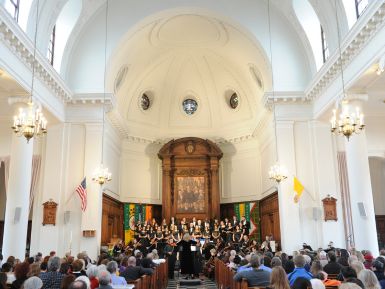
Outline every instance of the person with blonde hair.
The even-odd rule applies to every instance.
[[[286,272],[285,271],[282,266],[277,266],[272,269],[272,270],[270,278],[270,287],[273,289],[290,289],[290,287]]]
[[[380,283],[379,282],[376,276],[372,271],[368,269],[363,269],[365,270],[361,270],[361,271],[358,275],[358,279],[361,280],[364,285],[365,289],[381,289]]]
[[[356,271],[357,275],[358,277],[358,275],[361,271],[365,269],[364,266],[364,264],[362,262],[358,261],[353,261],[352,263],[351,261],[350,267],[354,269],[354,271]]]
[[[194,248],[196,251],[196,246],[197,242],[193,240],[191,240],[191,237],[189,233],[185,233],[182,240],[177,244],[181,247],[179,247],[181,251],[180,254],[180,260],[181,274],[182,274],[186,275],[184,279],[194,278],[195,273],[194,266],[194,256],[195,258]]]

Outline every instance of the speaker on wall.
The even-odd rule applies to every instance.
[[[360,216],[365,217],[367,217],[366,209],[364,204],[365,203],[361,202],[356,203],[358,204],[358,208],[359,210]]]
[[[317,221],[318,220],[321,218],[321,211],[319,207],[313,207],[313,220]]]
[[[65,211],[64,214],[64,224],[68,224],[70,221],[70,219],[71,211]]]
[[[18,223],[20,221],[21,213],[21,209],[23,208],[19,207],[16,207],[15,210],[14,219],[14,223]]]

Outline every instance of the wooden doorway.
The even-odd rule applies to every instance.
[[[378,238],[379,248],[381,249],[385,247],[385,215],[376,215],[376,225]]]
[[[266,236],[272,235],[274,239],[280,247],[281,242],[280,227],[279,214],[278,193],[276,192],[271,195],[261,200],[259,204],[260,206],[260,218],[261,238],[263,242]]]
[[[120,201],[116,200],[109,196],[104,194],[103,196],[102,215],[101,241],[101,245],[108,245],[111,241],[112,238],[118,238],[124,241],[123,212],[123,205]]]

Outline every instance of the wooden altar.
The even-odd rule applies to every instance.
[[[206,218],[220,218],[219,178],[218,173],[219,165],[219,161],[223,154],[219,147],[211,141],[193,137],[189,137],[170,141],[161,148],[158,155],[162,162],[162,217],[169,221],[172,215],[178,219],[185,217],[190,220],[193,217],[204,220]]]

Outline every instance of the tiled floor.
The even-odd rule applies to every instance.
[[[198,286],[190,286],[180,285],[179,282],[179,278],[177,277],[173,280],[169,280],[168,287],[166,288],[171,289],[217,289],[217,288],[216,284],[212,281],[204,278],[202,281],[202,284]]]

